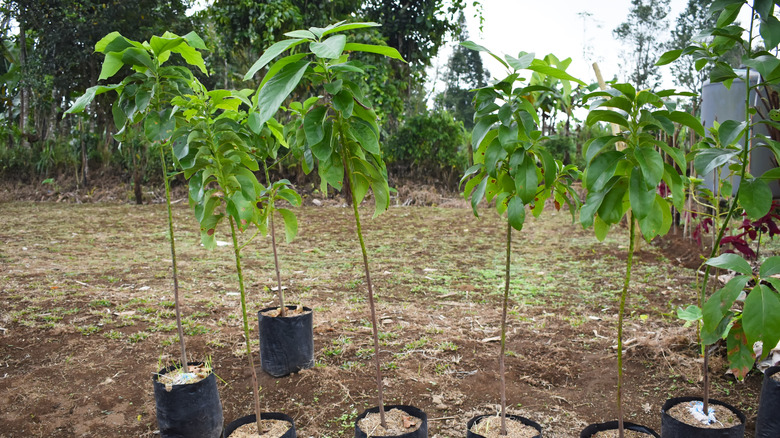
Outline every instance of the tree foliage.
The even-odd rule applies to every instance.
[[[626,20],[613,30],[613,35],[628,47],[628,51],[622,54],[627,64],[625,75],[628,81],[638,89],[653,88],[660,83],[660,74],[658,68],[655,64],[663,50],[662,36],[668,27],[667,18],[670,0],[632,0],[630,10]]]

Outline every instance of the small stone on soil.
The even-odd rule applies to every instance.
[[[281,438],[290,428],[290,423],[282,420],[261,420],[260,423],[261,434],[259,436],[263,438]],[[255,422],[242,425],[230,434],[230,438],[254,438],[258,437],[257,425],[259,425]]]
[[[383,436],[396,436],[414,431],[420,428],[422,422],[421,419],[414,417],[399,409],[392,409],[385,412],[385,417],[387,428],[381,427],[380,413],[370,413],[358,422],[358,427],[370,437]]]
[[[501,417],[497,415],[485,418],[474,424],[470,430],[474,433],[487,438],[532,438],[540,435],[540,431],[533,427],[507,417],[506,420],[507,435],[500,435]]]

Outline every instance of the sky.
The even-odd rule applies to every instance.
[[[483,32],[479,31],[478,19],[474,18],[474,9],[470,6],[466,13],[470,39],[484,46],[500,56],[507,54],[515,56],[521,51],[534,52],[539,59],[550,53],[555,54],[559,59],[572,58],[572,63],[567,72],[587,83],[597,82],[591,64],[597,62],[605,80],[609,80],[616,76],[621,80],[626,77],[621,70],[620,52],[625,49],[614,37],[611,32],[625,20],[629,11],[631,0],[482,0],[484,21]],[[673,28],[679,13],[684,10],[688,0],[670,0],[669,27]],[[493,77],[504,76],[505,68],[488,55],[483,54],[483,63]],[[445,68],[451,49],[451,45],[440,53],[429,72],[429,76],[434,77],[437,65],[440,69]],[[666,67],[662,69],[666,72],[662,86],[666,88],[675,87]],[[443,84],[436,83],[437,91],[443,89]]]

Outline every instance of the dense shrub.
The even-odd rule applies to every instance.
[[[454,120],[452,116],[446,111],[436,111],[418,115],[408,118],[405,122],[387,142],[385,147],[386,161],[390,170],[395,176],[419,178],[423,180],[438,180],[451,186],[453,182],[454,175],[461,173],[467,164],[467,135],[461,123]]]

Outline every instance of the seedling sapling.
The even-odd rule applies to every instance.
[[[512,230],[522,231],[527,205],[537,218],[544,209],[546,201],[552,197],[556,208],[567,205],[573,219],[579,204],[579,197],[570,184],[579,177],[579,172],[573,164],[565,166],[544,148],[537,108],[530,102],[538,102],[540,95],[545,94],[553,99],[561,99],[560,93],[554,86],[560,83],[564,90],[572,91],[570,81],[585,84],[565,72],[566,61],[561,69],[522,51],[517,58],[507,55],[504,60],[474,42],[463,42],[463,47],[486,52],[498,60],[508,71],[507,78],[477,90],[474,101],[476,107],[475,126],[472,133],[475,164],[465,172],[460,184],[466,181],[464,196],[471,201],[474,215],[478,216],[477,206],[484,198],[489,203],[494,201],[498,215],[507,215],[505,280],[502,308],[499,365],[501,400],[501,435],[506,435],[506,396],[505,365],[507,309],[510,286]],[[529,73],[533,76],[527,84],[522,73]]]

